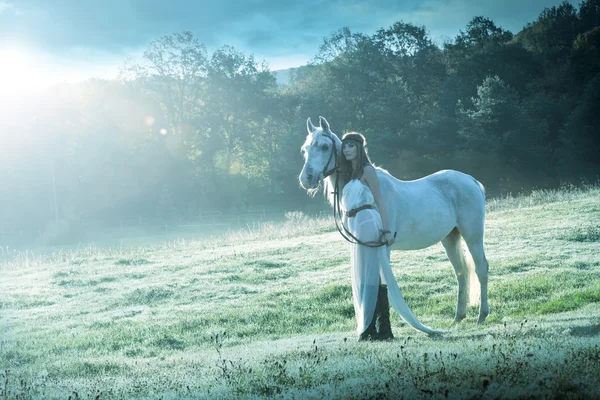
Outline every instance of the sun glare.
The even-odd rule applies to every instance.
[[[44,66],[39,57],[35,56],[32,52],[16,47],[11,48],[0,48],[0,104],[5,105],[13,105],[22,101],[26,98],[44,87],[48,81],[47,73]]]

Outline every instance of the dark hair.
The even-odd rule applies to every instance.
[[[349,141],[353,141],[357,146],[357,156],[358,158],[357,167],[354,171],[352,168],[352,163],[346,159],[342,154],[339,164],[339,171],[343,183],[345,184],[354,179],[360,179],[362,176],[364,171],[364,167],[372,164],[367,152],[366,145],[367,145],[365,137],[361,134],[356,132],[350,132],[343,135],[342,140],[342,151],[343,149],[343,145]]]

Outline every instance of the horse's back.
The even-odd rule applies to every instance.
[[[392,176],[383,169],[380,173],[396,193],[400,197],[410,198],[431,197],[441,196],[453,202],[476,202],[485,205],[485,194],[483,185],[470,175],[454,170],[442,170],[418,179],[409,181],[402,181]]]
[[[454,170],[442,170],[422,178],[424,181],[429,182],[437,188],[441,190],[454,192],[458,196],[464,195],[473,196],[479,200],[485,201],[485,194],[483,185],[470,175]]]
[[[470,175],[454,170],[443,170],[432,174],[413,182],[422,181],[422,185],[426,187],[431,187],[430,191],[434,191],[445,197],[448,201],[452,203],[459,217],[463,214],[467,213],[472,216],[475,213],[479,215],[485,213],[485,193],[483,185]]]

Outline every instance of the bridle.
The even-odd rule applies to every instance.
[[[335,178],[334,191],[331,193],[334,195],[333,204],[333,211],[335,224],[338,231],[345,240],[352,244],[357,244],[369,247],[376,248],[387,245],[386,241],[376,241],[363,242],[353,235],[344,225],[341,221],[343,215],[340,207],[339,184],[339,173]],[[320,180],[323,180],[338,171],[338,159],[336,153],[336,144],[332,135],[326,135],[332,141],[331,152],[329,158],[320,175]],[[335,160],[334,167],[328,170],[327,169],[333,158]],[[396,237],[396,232],[393,236]]]
[[[335,152],[336,154],[336,144],[334,139],[332,135],[327,135],[327,137],[331,140],[332,144],[331,148],[331,152],[327,162],[324,167],[323,170],[320,175],[320,180],[322,180],[328,177],[338,170],[338,159],[336,155],[335,158],[334,157]],[[334,158],[335,162],[334,165],[333,169],[326,170],[327,166],[331,163],[331,160]]]

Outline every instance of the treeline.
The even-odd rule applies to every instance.
[[[325,115],[338,135],[353,129],[367,135],[372,158],[400,179],[415,179],[440,169],[453,168],[476,176],[492,195],[599,179],[600,161],[600,0],[587,0],[576,9],[569,2],[547,9],[515,35],[485,17],[475,17],[453,40],[438,46],[429,38],[426,28],[400,21],[369,36],[343,28],[325,39],[311,64],[293,71],[289,85],[278,86],[273,72],[250,56],[226,46],[211,54],[189,31],[157,39],[148,47],[142,63],[125,62],[118,81],[93,80],[83,84],[58,86],[30,107],[27,117],[10,127],[10,135],[2,134],[0,223],[5,227],[42,227],[61,220],[73,225],[84,219],[117,219],[135,215],[166,220],[194,215],[203,209],[228,211],[263,206],[302,210],[310,200],[299,188],[297,177],[303,163],[299,150],[306,134],[305,118]]]

